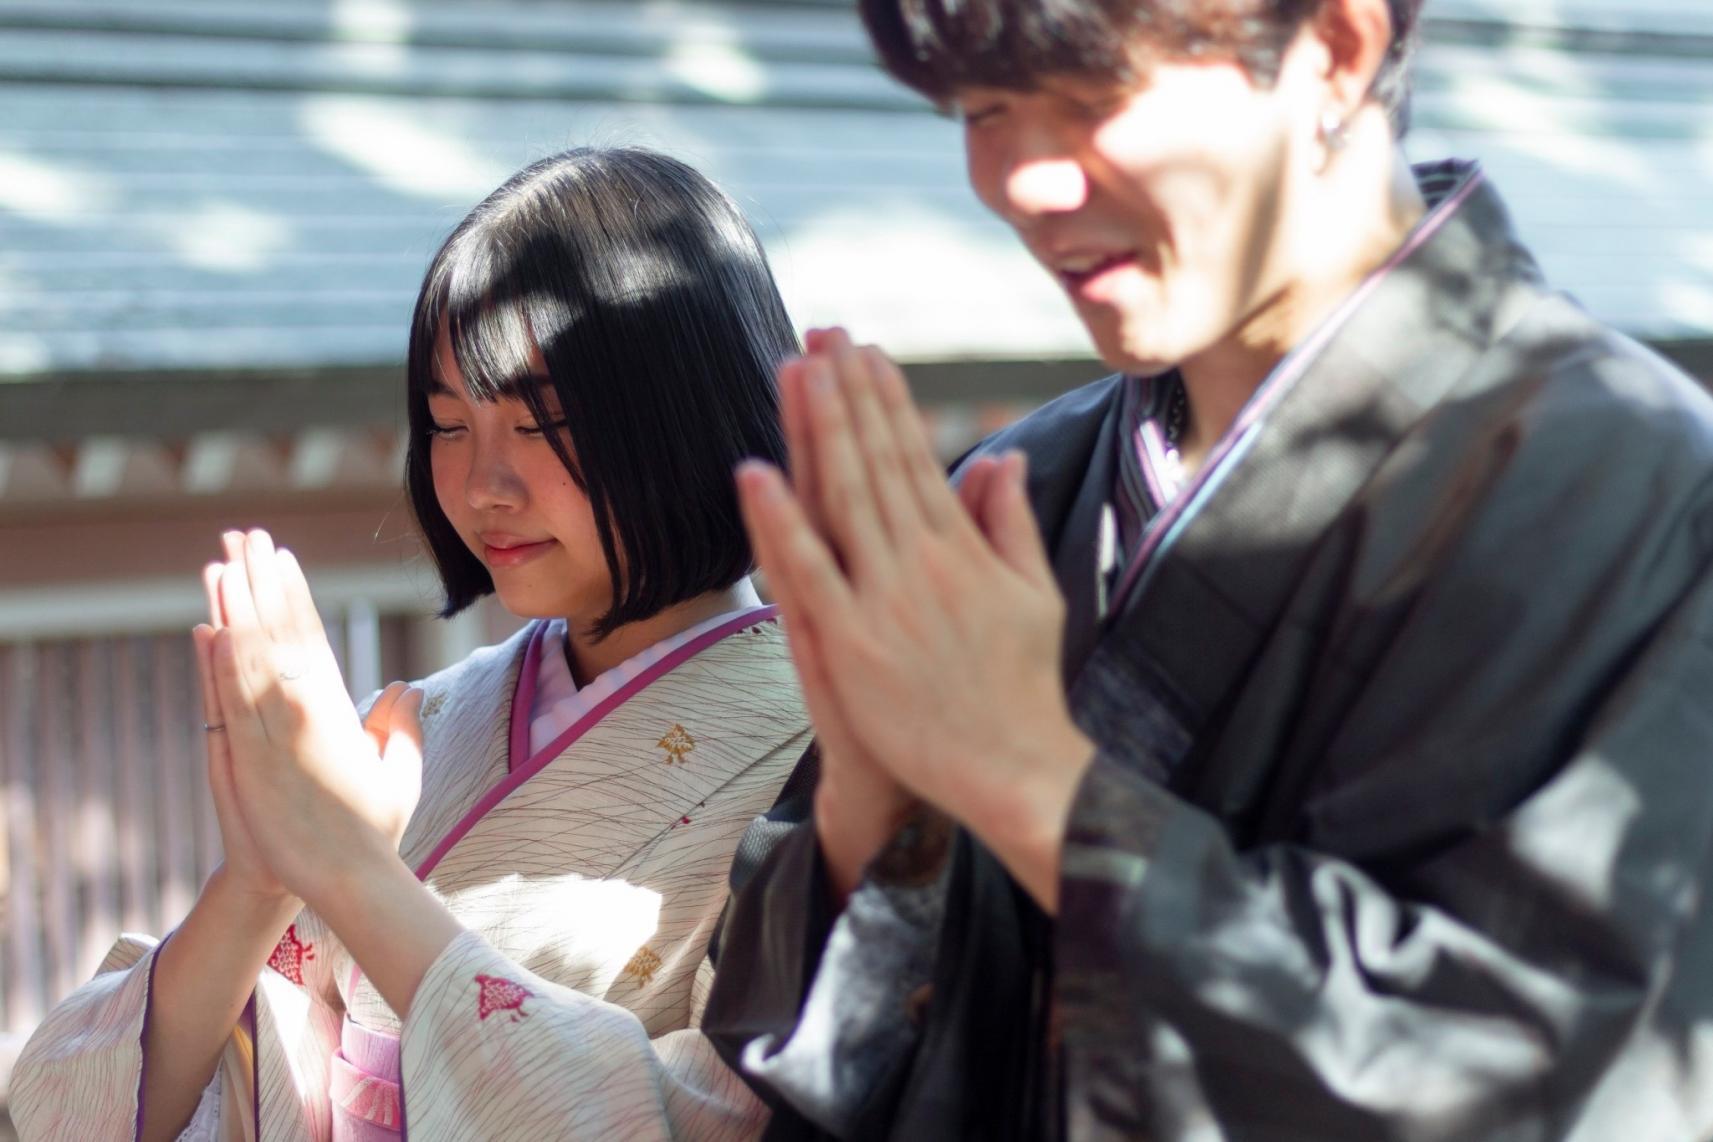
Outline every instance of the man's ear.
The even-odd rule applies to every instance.
[[[1370,96],[1392,45],[1394,30],[1389,0],[1322,0],[1317,14],[1310,24],[1311,33],[1324,45],[1326,74],[1322,77],[1331,89],[1332,105],[1328,109],[1344,120],[1350,119]]]

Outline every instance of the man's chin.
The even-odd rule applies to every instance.
[[[1138,352],[1132,349],[1096,345],[1097,351],[1104,364],[1116,372],[1132,376],[1151,377],[1167,374],[1177,368],[1179,362],[1175,359],[1168,359],[1158,354]]]
[[[1117,372],[1139,376],[1156,376],[1170,372],[1179,366],[1180,359],[1164,346],[1139,344],[1137,338],[1126,335],[1126,331],[1110,321],[1084,322],[1096,353],[1107,366]]]

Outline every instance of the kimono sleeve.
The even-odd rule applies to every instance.
[[[181,1139],[185,1142],[235,1142],[255,1139],[257,1108],[270,1126],[269,1137],[322,1140],[331,1134],[327,1071],[338,1044],[338,1013],[331,1003],[332,979],[325,955],[318,965],[315,950],[322,928],[307,911],[292,924],[260,978],[246,1010],[221,1053],[215,1073]],[[76,1137],[90,1141],[135,1138],[145,1062],[143,1041],[153,1001],[153,970],[162,942],[146,936],[122,936],[91,980],[55,1007],[27,1044],[14,1071],[10,1111],[22,1137]]]
[[[1713,1011],[1704,973],[1713,945],[1702,910],[1713,829],[1713,784],[1706,775],[1713,734],[1713,590],[1703,574],[1619,662],[1565,730],[1552,765],[1520,800],[1494,815],[1473,808],[1475,792],[1432,777],[1456,769],[1492,786],[1504,771],[1492,723],[1462,722],[1430,750],[1388,752],[1318,803],[1324,818],[1344,804],[1346,834],[1359,829],[1376,844],[1425,815],[1465,812],[1469,825],[1437,846],[1351,861],[1315,845],[1277,843],[1239,851],[1220,822],[1152,782],[1121,756],[1099,754],[1075,800],[1062,861],[1056,985],[1068,1071],[1070,1131],[1074,1137],[1311,1137],[1315,1139],[1613,1137],[1705,1138],[1713,1108],[1702,1081],[1710,1058],[1703,1028]],[[1538,735],[1554,724],[1530,718],[1521,697],[1494,707]],[[1436,709],[1458,701],[1458,688],[1413,695]],[[1393,805],[1388,819],[1348,810]]]
[[[412,1139],[535,1137],[614,1140],[693,1139],[717,1142],[758,1137],[768,1120],[767,1108],[721,1060],[708,1039],[697,1030],[679,1030],[650,1041],[642,1023],[628,1010],[551,983],[507,960],[474,933],[466,932],[449,944],[424,977],[403,1029],[402,1068],[405,1116]]]
[[[25,1045],[13,1071],[9,1111],[22,1137],[75,1137],[91,1141],[132,1138],[135,1133],[143,1060],[142,1041],[158,941],[146,936],[125,935],[115,944],[93,978],[53,1008]]]

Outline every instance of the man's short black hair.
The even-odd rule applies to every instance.
[[[754,565],[736,498],[733,467],[747,456],[783,463],[775,369],[800,349],[761,245],[737,207],[696,170],[672,158],[645,150],[584,148],[545,158],[520,172],[486,198],[449,236],[428,269],[414,310],[407,365],[407,494],[446,591],[442,617],[455,614],[494,589],[489,573],[462,542],[437,502],[431,466],[428,396],[437,387],[436,342],[444,328],[471,399],[522,398],[542,425],[553,421],[537,383],[526,383],[538,346],[569,432],[569,449],[553,431],[546,434],[572,477],[589,497],[613,589],[613,607],[591,625],[596,638],[703,593],[730,587]]]
[[[963,87],[1032,90],[1052,76],[1122,81],[1131,78],[1140,58],[1236,60],[1263,84],[1275,81],[1284,51],[1303,24],[1319,10],[1321,0],[859,0],[862,17],[884,68],[900,81],[942,106]],[[1409,58],[1413,50],[1421,0],[1388,0],[1393,26],[1393,43],[1372,92],[1389,114],[1399,136],[1407,127]]]

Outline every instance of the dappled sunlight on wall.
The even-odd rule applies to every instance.
[[[760,98],[767,89],[766,74],[762,67],[734,44],[704,41],[674,44],[663,60],[665,69],[672,77],[725,102],[749,102]]]
[[[407,103],[355,97],[309,97],[297,113],[309,141],[365,171],[388,189],[437,201],[452,197],[481,197],[512,173],[508,167],[477,151],[465,137],[429,122]]]
[[[34,221],[69,226],[83,222],[85,215],[113,208],[119,197],[110,180],[99,172],[77,169],[63,162],[0,148],[0,211],[10,212]]]
[[[161,226],[161,237],[186,264],[205,270],[238,274],[258,272],[272,264],[277,256],[291,250],[296,243],[294,228],[279,214],[257,210],[231,200],[207,200],[192,205],[181,222],[170,227]]]

